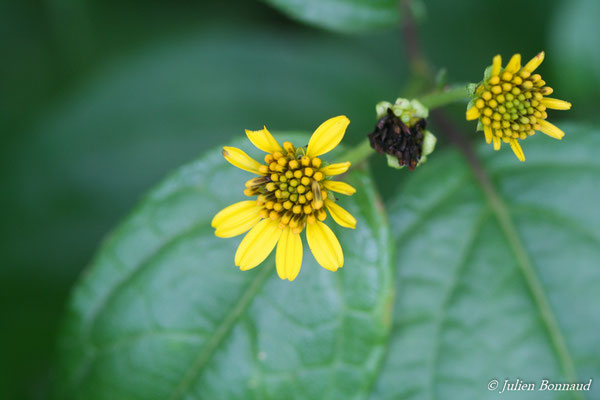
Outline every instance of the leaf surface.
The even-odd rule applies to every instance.
[[[399,9],[398,2],[394,0],[264,0],[291,17],[305,23],[336,31],[350,33],[395,27],[399,22]]]
[[[595,101],[588,105],[582,101],[577,105],[595,110],[598,99],[598,93],[596,89],[600,83],[600,52],[596,49],[600,48],[600,28],[598,21],[600,14],[600,2],[593,0],[575,0],[567,2],[562,2],[555,14],[549,36],[549,44],[551,52],[548,54],[555,77],[553,85],[560,89],[557,93],[563,93],[569,98],[578,98],[589,100],[592,96]]]
[[[402,188],[389,210],[397,245],[397,269],[394,325],[383,370],[375,387],[372,399],[497,399],[506,378],[513,383],[518,379],[539,386],[543,378],[556,382],[586,382],[600,375],[600,313],[597,306],[600,286],[600,165],[597,150],[600,145],[600,130],[588,126],[571,124],[561,126],[566,133],[564,141],[554,141],[540,134],[524,142],[527,163],[519,163],[508,148],[494,153],[488,145],[479,151],[496,197],[492,198],[480,185],[462,156],[456,153],[436,154]],[[510,392],[510,398],[597,398],[600,391],[593,383],[591,392]],[[494,391],[487,390],[491,379],[499,380],[500,387]]]
[[[304,262],[299,276],[293,283],[279,280],[274,269],[274,253],[258,268],[242,273],[234,264],[234,253],[241,238],[223,239],[215,237],[209,222],[217,211],[236,201],[243,200],[243,184],[251,175],[229,165],[216,148],[200,159],[182,168],[153,190],[106,241],[75,291],[61,342],[62,370],[60,397],[91,400],[104,399],[156,399],[273,398],[364,398],[369,391],[381,361],[391,321],[392,284],[389,252],[390,234],[370,178],[365,171],[358,170],[348,175],[348,181],[359,189],[354,196],[341,199],[340,203],[358,218],[357,230],[341,229],[327,221],[340,239],[345,255],[345,266],[335,274],[316,265],[304,239]],[[260,153],[244,141],[238,146],[258,158]],[[295,143],[306,144],[305,137]]]

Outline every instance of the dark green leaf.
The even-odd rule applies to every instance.
[[[0,291],[7,300],[0,303],[0,312],[5,326],[3,342],[13,344],[1,355],[0,376],[1,397],[12,398],[29,389],[44,392],[56,328],[66,294],[82,265],[88,262],[99,240],[132,206],[143,192],[167,172],[247,128],[258,129],[265,123],[271,129],[311,128],[335,114],[346,114],[353,120],[347,136],[357,138],[372,128],[375,102],[393,94],[396,88],[388,82],[401,82],[405,75],[398,72],[402,53],[390,55],[359,38],[332,37],[323,32],[307,32],[264,25],[252,19],[241,24],[238,19],[253,17],[237,5],[233,23],[212,13],[210,26],[198,21],[199,15],[187,7],[153,4],[140,13],[136,6],[120,3],[106,6],[116,13],[133,13],[137,18],[111,17],[109,26],[98,23],[96,35],[110,45],[110,55],[91,50],[98,58],[90,75],[75,74],[72,84],[46,83],[61,90],[45,110],[34,110],[41,95],[38,71],[52,71],[41,59],[31,58],[25,66],[16,64],[11,53],[28,54],[20,40],[29,41],[26,26],[45,26],[42,20],[25,23],[1,11],[3,21],[12,18],[26,30],[4,35],[20,42],[11,47],[3,67],[22,73],[0,83],[9,111],[19,108],[29,116],[19,120],[31,129],[15,131],[0,120],[0,131],[14,140],[5,139],[0,147],[2,194],[0,200],[0,250],[2,256]],[[176,31],[165,34],[164,24],[178,25]],[[74,68],[65,67],[60,69],[73,78]],[[42,14],[47,9],[30,4]],[[47,57],[58,57],[52,47]],[[265,6],[259,3],[257,12],[264,12]],[[192,27],[183,21],[196,21]]]
[[[506,63],[514,53],[521,53],[525,62],[542,50],[546,50],[543,44],[557,4],[560,0],[531,1],[511,0],[495,1],[465,0],[450,2],[446,0],[426,0],[427,18],[419,31],[427,56],[433,65],[447,68],[449,82],[477,82],[481,79],[484,69],[491,64],[493,56],[501,54]],[[544,77],[549,69],[545,62],[540,70]],[[510,25],[518,29],[507,28],[507,21],[510,21]],[[545,78],[552,86],[554,82]],[[534,14],[535,23],[531,23]]]
[[[487,390],[488,381],[498,379],[502,388],[505,379],[539,383],[543,377],[555,382],[585,381],[600,376],[600,363],[598,295],[600,288],[600,161],[596,153],[600,145],[600,131],[596,128],[572,124],[562,126],[566,133],[564,141],[556,141],[539,134],[523,143],[527,162],[519,163],[508,147],[494,153],[489,145],[479,149],[496,195],[489,195],[478,183],[463,157],[453,152],[436,154],[412,176],[391,207],[390,216],[397,240],[397,283],[394,324],[385,364],[374,391],[373,399],[498,399],[498,392]],[[521,398],[581,398],[578,393],[518,392]],[[598,398],[600,387],[594,382],[591,392],[581,393],[581,397]]]
[[[130,207],[139,194],[167,172],[227,138],[243,133],[244,128],[259,129],[264,123],[274,130],[317,127],[318,122],[338,114],[348,115],[352,121],[348,136],[362,137],[372,127],[375,103],[383,96],[390,96],[395,89],[388,82],[397,80],[395,63],[383,64],[376,58],[366,58],[361,55],[366,49],[365,43],[328,37],[318,33],[304,34],[263,29],[259,31],[239,28],[229,31],[204,28],[155,44],[107,65],[38,118],[30,132],[21,132],[22,141],[7,148],[3,155],[11,167],[0,170],[0,177],[6,186],[6,195],[0,198],[1,209],[12,209],[4,217],[6,255],[18,265],[19,270],[39,265],[51,276],[61,273],[73,274],[73,258],[85,259],[100,233],[104,232]],[[22,243],[44,250],[37,252],[19,252]],[[47,252],[58,252],[56,264],[49,264]]]
[[[179,170],[151,192],[128,218],[106,241],[75,291],[62,340],[62,386],[59,398],[94,399],[234,399],[349,398],[364,397],[370,388],[383,356],[391,319],[392,286],[387,225],[370,179],[364,171],[354,171],[346,178],[359,189],[353,197],[340,199],[342,204],[358,218],[357,230],[334,228],[345,251],[345,267],[334,274],[317,265],[304,241],[304,262],[299,276],[293,283],[282,281],[275,275],[273,254],[263,265],[243,273],[232,262],[240,239],[221,239],[214,236],[210,222],[216,211],[236,201],[243,200],[242,187],[249,174],[232,167],[223,160],[218,148],[206,156]],[[245,142],[239,146],[256,155]]]
[[[598,22],[600,18],[600,3],[596,0],[575,0],[563,2],[561,6],[557,11],[553,23],[550,38],[551,51],[548,55],[551,67],[555,71],[556,85],[560,86],[561,92],[570,97],[581,96],[581,94],[598,96],[597,88],[600,82],[600,28]]]
[[[336,31],[345,32],[359,32],[382,28],[389,28],[399,25],[399,6],[397,0],[264,0],[279,9],[290,17],[309,24]]]

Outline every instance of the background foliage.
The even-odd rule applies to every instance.
[[[356,143],[374,126],[374,102],[393,99],[412,86],[400,32],[392,26],[401,14],[394,1],[297,1],[237,2],[224,6],[199,2],[41,2],[2,2],[0,48],[5,59],[0,68],[1,193],[0,197],[2,262],[0,273],[1,354],[0,389],[6,398],[47,399],[58,378],[56,343],[70,289],[104,237],[151,186],[177,167],[249,129],[266,123],[276,131],[306,129],[333,115],[345,113],[352,121],[345,142]],[[373,375],[373,394],[382,398],[447,397],[448,392],[478,399],[489,394],[485,386],[493,376],[537,379],[537,373],[560,377],[565,372],[560,358],[508,245],[487,211],[486,198],[470,177],[460,156],[439,151],[415,174],[387,170],[382,159],[371,160],[372,174],[387,207],[397,242],[396,295],[389,357],[381,361],[381,372]],[[497,189],[504,198],[548,298],[578,378],[600,377],[597,331],[600,325],[597,309],[599,216],[597,204],[599,171],[593,150],[597,148],[600,63],[597,42],[599,9],[595,0],[500,2],[430,0],[421,7],[419,28],[426,54],[435,66],[446,68],[451,81],[476,81],[494,54],[520,52],[527,57],[544,48],[549,56],[541,72],[560,97],[574,102],[569,124],[561,125],[568,135],[561,144],[539,135],[524,144],[528,162],[522,167],[508,152],[492,156],[490,147],[479,151]],[[481,140],[463,120],[464,106],[458,105],[449,110],[467,137]],[[523,376],[531,365],[542,365],[534,376]],[[301,276],[308,286],[313,271],[307,268]],[[422,249],[435,249],[424,259]],[[445,180],[438,171],[449,171]],[[445,200],[441,209],[435,200]]]

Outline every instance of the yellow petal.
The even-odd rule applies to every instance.
[[[308,224],[306,229],[307,233],[307,242],[317,262],[324,268],[332,271],[336,271],[339,268],[343,267],[344,259],[342,249],[337,238],[330,228],[319,220],[311,224]]]
[[[493,138],[493,146],[495,151],[500,150],[501,146],[501,139],[499,137],[494,135]]]
[[[260,219],[259,212],[263,207],[257,205],[256,201],[251,200],[239,202],[227,207],[219,212],[212,220],[211,225],[216,228],[215,235],[218,237],[223,237],[225,238],[237,236],[251,229]]]
[[[288,279],[289,281],[293,281],[299,273],[302,263],[303,251],[302,242],[299,235],[292,232],[291,228],[286,227],[283,231],[277,245],[276,256],[276,265],[278,276],[282,279]]]
[[[545,120],[538,120],[538,124],[540,125],[540,129],[539,130],[545,134],[554,138],[560,140],[564,137],[564,132],[560,129],[554,125]]]
[[[346,210],[334,202],[329,199],[325,199],[325,205],[335,222],[339,225],[343,227],[355,229],[357,220]]]
[[[525,162],[525,157],[522,149],[518,141],[518,140],[514,138],[510,140],[510,144],[511,148],[517,157],[521,162]]]
[[[253,215],[247,215],[245,219],[239,219],[235,225],[230,225],[221,227],[215,231],[215,236],[223,238],[228,238],[237,236],[242,234],[246,232],[252,228],[261,218],[257,214]]]
[[[316,157],[330,151],[339,144],[343,137],[346,129],[350,122],[346,116],[337,116],[322,123],[314,132],[309,141],[307,149],[307,155],[310,157]]]
[[[243,271],[248,270],[255,267],[267,258],[275,246],[280,237],[282,231],[279,227],[279,221],[275,221],[270,219],[264,219],[253,227],[246,235],[240,244],[235,255],[235,263]]]
[[[489,144],[492,142],[493,134],[491,127],[487,126],[484,126],[484,132],[486,143]]]
[[[500,55],[496,55],[493,59],[492,68],[492,76],[498,76],[500,72],[501,69],[502,59]]]
[[[543,62],[545,55],[543,51],[539,53],[528,62],[523,68],[527,72],[531,73]]]
[[[283,149],[267,129],[266,126],[261,130],[253,131],[249,130],[245,130],[247,136],[250,141],[259,149],[265,152],[269,153],[273,153],[277,151],[283,152]]]
[[[241,169],[260,175],[258,169],[261,164],[253,159],[240,149],[233,147],[225,146],[222,153],[225,159],[233,165]]]
[[[546,106],[547,108],[559,110],[568,110],[573,106],[569,102],[553,98],[544,97],[544,98],[540,101],[542,105]]]
[[[467,110],[466,115],[466,119],[469,120],[474,120],[480,117],[480,110],[475,106],[474,106]]]
[[[329,176],[333,176],[345,173],[349,168],[351,164],[350,162],[342,162],[344,163],[340,163],[332,164],[320,169],[320,170],[324,175]]]
[[[356,191],[356,189],[350,185],[344,182],[338,181],[333,181],[328,180],[324,181],[323,185],[326,189],[346,195],[353,195]]]
[[[505,69],[505,71],[509,72],[513,74],[518,71],[521,67],[521,55],[519,54],[514,54],[507,65]]]
[[[211,222],[211,227],[217,228],[225,222],[235,216],[257,207],[257,202],[254,200],[248,200],[235,203],[223,209],[217,213],[214,217]]]

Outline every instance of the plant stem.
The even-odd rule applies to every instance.
[[[455,85],[445,90],[441,91],[436,91],[426,95],[422,96],[419,100],[424,106],[430,109],[433,109],[463,100],[466,100],[469,96],[468,87],[465,83],[460,85]]]
[[[417,25],[413,17],[413,8],[410,0],[402,0],[398,3],[401,9],[401,13],[404,17],[401,24],[400,29],[408,58],[410,63],[410,67],[414,77],[419,78],[425,81],[429,81],[432,74],[430,65],[422,49],[420,38],[418,32]]]
[[[423,96],[419,100],[425,107],[432,109],[444,106],[458,101],[465,100],[468,96],[468,92],[467,85],[455,85],[446,90],[436,91]],[[349,161],[354,165],[355,165],[365,160],[375,152],[370,146],[368,138],[366,138],[357,145],[348,150],[340,159],[342,161]]]
[[[371,155],[375,152],[371,147],[368,137],[357,145],[348,150],[340,159],[340,160],[344,162],[349,160],[353,166],[367,159]]]

